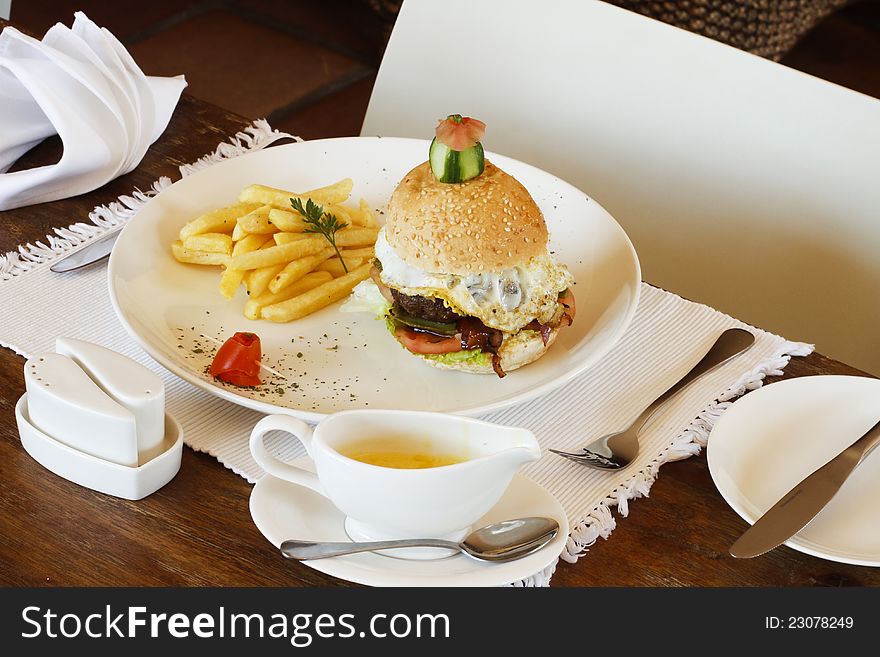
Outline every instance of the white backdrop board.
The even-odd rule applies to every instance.
[[[437,120],[452,112],[475,116],[488,124],[484,147],[544,168],[579,187],[609,210],[628,232],[640,256],[645,280],[790,338],[816,343],[821,352],[880,375],[880,349],[874,347],[880,324],[880,101],[687,32],[598,1],[550,0],[539,3],[516,0],[406,0],[384,56],[361,134],[431,138]]]

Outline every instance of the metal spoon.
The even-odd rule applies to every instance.
[[[285,557],[297,560],[308,560],[345,555],[360,552],[411,547],[435,547],[461,551],[477,560],[498,562],[516,559],[536,551],[551,541],[557,534],[559,527],[557,520],[546,517],[528,517],[497,522],[483,527],[472,532],[459,543],[438,539],[409,539],[363,542],[324,542],[285,540],[279,548]]]

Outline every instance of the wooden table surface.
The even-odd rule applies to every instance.
[[[24,358],[0,348],[0,575],[0,585],[25,586],[114,585],[213,586],[299,586],[352,585],[282,558],[253,525],[247,506],[251,486],[211,457],[185,448],[180,474],[164,488],[142,501],[124,501],[82,488],[44,470],[21,447],[14,419],[14,405],[24,390],[22,371]],[[726,550],[747,525],[722,500],[710,477],[704,455],[663,466],[649,498],[631,502],[629,518],[621,519],[608,541],[600,540],[575,564],[560,562],[552,579],[552,586],[799,586],[880,585],[880,570],[825,561],[783,547],[755,560],[734,560]],[[162,174],[178,179],[177,165],[197,159],[250,122],[246,119],[184,95],[166,131],[134,171],[93,192],[74,198],[1,213],[0,251],[43,238],[53,228],[84,220],[90,210],[138,187],[145,189]],[[791,360],[783,378],[817,374],[866,375],[851,367],[816,354]],[[50,162],[60,154],[60,144],[50,139],[17,166]],[[0,339],[8,340],[3,324],[0,318]]]

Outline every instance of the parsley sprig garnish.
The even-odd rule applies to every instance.
[[[293,208],[304,217],[307,225],[305,232],[312,233],[318,233],[324,236],[334,249],[346,273],[349,272],[336,244],[336,232],[348,225],[344,222],[340,222],[336,216],[328,212],[324,212],[323,206],[317,205],[309,198],[304,208],[300,198],[291,198],[290,201]]]

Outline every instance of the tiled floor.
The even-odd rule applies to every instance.
[[[55,22],[71,23],[74,10],[81,10],[122,40],[147,74],[168,75],[186,73],[189,93],[248,117],[267,117],[276,128],[293,132],[307,139],[358,134],[385,45],[386,25],[361,0],[153,0],[129,3],[117,0],[12,0],[12,20],[34,34],[41,35]],[[825,20],[781,61],[787,65],[880,98],[880,0],[860,0]]]
[[[186,92],[248,117],[267,117],[275,127],[297,133],[306,139],[358,134],[385,44],[386,25],[364,5],[356,0],[152,0],[134,3],[103,0],[13,0],[11,20],[39,37],[55,22],[71,23],[74,11],[82,10],[95,22],[108,28],[125,44],[146,73],[157,75],[185,74],[189,84]]]
[[[320,45],[294,37],[268,26],[242,19],[232,12],[217,9],[200,14],[162,30],[132,44],[130,50],[136,61],[141,62],[147,72],[159,75],[186,73],[193,94],[218,105],[248,116],[265,116],[292,103],[315,94],[324,86],[333,81],[358,81],[373,71],[360,62]]]

